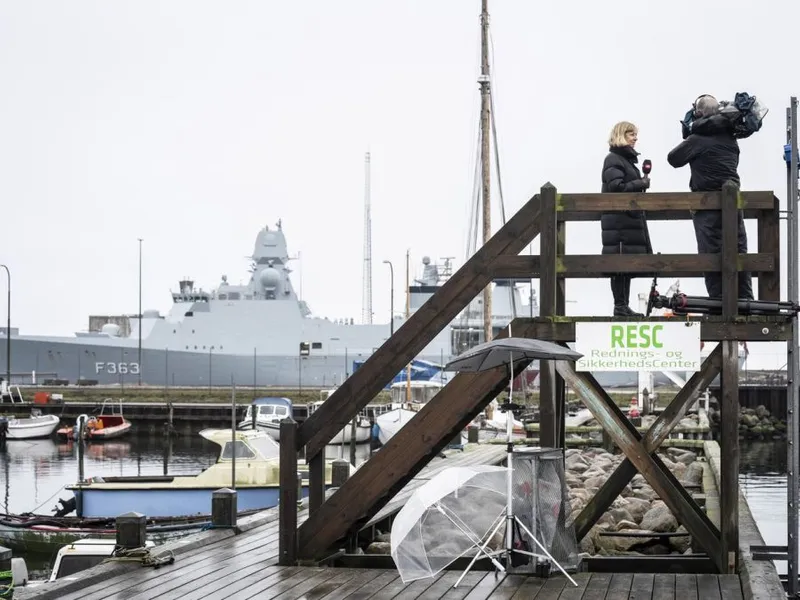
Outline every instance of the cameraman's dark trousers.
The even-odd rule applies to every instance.
[[[714,254],[722,252],[722,213],[718,210],[699,210],[694,212],[692,216],[697,242],[698,252]],[[722,298],[722,286],[721,273],[704,273],[704,275],[708,296],[712,298]],[[747,272],[738,272],[738,298],[752,300],[753,296],[751,275]],[[742,211],[738,212],[738,253],[747,253],[747,238]]]

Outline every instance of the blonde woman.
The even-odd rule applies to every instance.
[[[609,140],[609,152],[604,161],[602,172],[602,193],[620,193],[643,192],[650,187],[650,179],[646,176],[642,177],[637,165],[639,153],[635,149],[638,138],[638,130],[633,123],[622,121],[613,127]],[[640,211],[623,211],[603,214],[601,219],[603,254],[652,254],[652,249],[648,228],[644,213]],[[623,274],[611,276],[611,287],[614,300],[613,316],[643,317],[629,307],[631,275]]]

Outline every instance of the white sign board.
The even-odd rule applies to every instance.
[[[700,348],[701,344],[701,326],[699,322],[576,322],[575,339],[575,350],[584,356],[576,362],[576,371],[677,371],[692,372],[699,371],[701,364]]]

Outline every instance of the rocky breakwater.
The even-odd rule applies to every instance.
[[[760,405],[755,408],[740,408],[739,417],[739,439],[772,440],[786,439],[786,422],[772,415],[765,406]],[[709,406],[709,417],[712,428],[715,432],[719,430],[721,414],[717,406]]]
[[[691,539],[688,535],[663,538],[633,537],[615,534],[636,533],[686,533],[686,529],[679,525],[675,517],[642,476],[638,473],[614,501],[609,509],[579,543],[581,553],[589,556],[685,554],[690,553]],[[566,451],[566,481],[569,491],[572,520],[577,516],[624,458],[621,454],[612,454],[601,449],[591,448],[582,450],[572,449]],[[685,484],[699,485],[702,481],[704,468],[694,452],[669,447],[660,457],[676,478]],[[600,535],[604,533],[612,533],[616,535]]]

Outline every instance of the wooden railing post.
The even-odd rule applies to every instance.
[[[540,277],[540,316],[551,317],[557,315],[557,261],[558,247],[556,206],[557,190],[552,184],[548,183],[541,188],[540,247],[541,272]],[[540,361],[540,378],[539,419],[540,423],[539,442],[541,447],[556,447],[560,436],[557,421],[557,399],[555,366],[553,361]]]
[[[720,523],[722,564],[727,573],[736,573],[738,566],[739,537],[738,533],[739,473],[739,439],[738,428],[739,406],[738,363],[738,339],[722,341],[721,408],[720,446],[722,454],[725,458],[721,465],[720,484]],[[724,184],[722,191],[721,211],[722,234],[721,271],[722,295],[722,316],[731,322],[738,314],[738,190],[738,185],[729,181]]]
[[[279,565],[286,566],[296,565],[298,553],[297,536],[297,502],[299,492],[297,482],[297,453],[296,448],[297,422],[288,416],[280,422],[280,459],[279,482],[280,495],[279,508]]]
[[[774,208],[760,211],[757,221],[757,253],[762,254],[771,254],[774,258],[774,272],[757,274],[758,294],[758,300],[765,301],[780,301],[780,249],[781,245],[780,232],[780,214],[778,198],[774,198]]]

